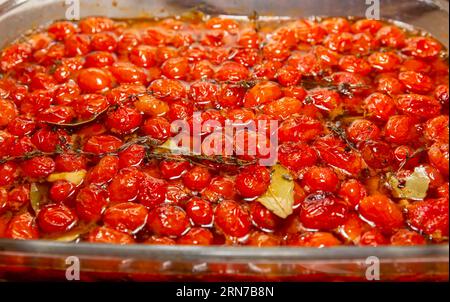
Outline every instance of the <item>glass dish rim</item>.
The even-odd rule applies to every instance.
[[[81,243],[67,243],[43,240],[34,240],[24,241],[9,239],[0,239],[0,255],[11,252],[18,253],[57,256],[65,255],[92,256],[103,256],[117,258],[150,259],[171,259],[183,261],[194,260],[208,261],[215,260],[233,260],[270,261],[285,262],[310,260],[330,260],[328,261],[363,259],[372,256],[378,257],[385,260],[390,259],[396,261],[418,259],[423,261],[439,259],[447,263],[449,259],[449,244],[440,244],[421,246],[385,246],[371,247],[349,246],[319,248],[313,247],[250,247],[240,246],[232,247],[222,246],[154,245],[137,244],[127,245]]]

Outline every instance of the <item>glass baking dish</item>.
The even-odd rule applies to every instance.
[[[438,245],[418,247],[379,247],[375,248],[343,247],[321,249],[309,248],[284,248],[157,246],[138,245],[124,246],[80,243],[76,244],[45,241],[16,241],[0,239],[0,280],[65,280],[66,270],[78,260],[81,266],[81,281],[109,280],[160,281],[168,280],[239,281],[363,281],[375,279],[386,281],[448,281],[449,245]],[[256,13],[263,18],[294,18],[312,16],[365,16],[368,10],[376,1],[354,0],[339,1],[331,0],[226,0],[205,1],[197,0],[81,0],[81,17],[89,15],[104,15],[115,18],[157,17],[180,14],[190,10],[199,10],[208,14],[242,17]],[[9,0],[0,2],[0,48],[32,29],[47,24],[54,20],[66,18],[67,5],[78,1],[53,0]],[[449,20],[448,1],[380,0],[380,18],[398,21],[400,25],[417,27],[428,31],[448,47],[448,26]]]

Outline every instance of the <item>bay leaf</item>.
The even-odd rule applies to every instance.
[[[269,210],[276,215],[282,218],[288,217],[293,212],[294,198],[294,181],[292,176],[288,169],[278,164],[273,167],[271,178],[271,183],[266,193],[261,196],[257,200]]]
[[[45,239],[50,240],[67,243],[76,241],[82,236],[88,233],[94,228],[96,227],[96,223],[88,223],[80,222],[80,224],[73,229],[69,231],[62,234],[53,235],[45,238]]]
[[[82,236],[90,232],[95,226],[95,224],[89,224],[91,225],[86,225],[78,227],[73,230],[66,233],[56,238],[54,238],[55,241],[64,242],[72,242],[76,241]]]
[[[48,122],[46,123],[53,126],[68,127],[77,127],[85,125],[95,121],[96,120],[107,111],[108,111],[109,107],[109,106],[97,114],[93,115],[91,118],[84,120],[75,121],[70,123],[60,123]]]
[[[72,172],[54,173],[48,176],[47,181],[50,182],[55,182],[61,180],[65,180],[77,186],[81,184],[84,180],[86,176],[87,172],[86,170],[80,170],[78,171]]]
[[[47,185],[36,183],[32,183],[30,187],[30,200],[31,206],[35,213],[37,214],[40,210],[41,206],[48,202],[48,193],[49,189]]]
[[[413,173],[407,177],[403,179],[399,179],[396,175],[391,173],[387,175],[387,180],[390,187],[392,191],[392,195],[397,198],[400,198],[414,200],[421,200],[425,198],[430,184],[430,179],[423,166],[418,166],[420,167],[416,167]]]

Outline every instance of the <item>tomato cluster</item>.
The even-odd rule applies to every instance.
[[[5,48],[0,55],[0,238],[78,240],[93,242],[124,244],[136,243],[155,244],[289,246],[323,247],[341,245],[416,245],[446,242],[448,238],[449,176],[449,106],[448,67],[441,44],[431,37],[408,32],[392,24],[374,20],[337,18],[299,20],[270,24],[210,17],[195,21],[179,18],[123,22],[101,17],[89,17],[77,23],[60,21]],[[144,137],[163,142],[174,135],[171,122],[178,120],[192,121],[194,112],[201,112],[201,120],[240,122],[278,120],[278,161],[292,173],[295,191],[294,213],[283,220],[257,201],[271,185],[271,168],[257,165],[238,165],[193,161],[180,157],[148,156],[152,149],[138,140]],[[416,169],[424,171],[428,186],[425,198],[395,197],[386,175],[397,178],[403,186]],[[81,181],[62,177],[53,181],[55,175],[70,175],[84,170]],[[37,185],[48,189],[40,192],[40,203],[35,202]]]

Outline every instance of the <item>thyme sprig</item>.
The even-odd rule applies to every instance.
[[[175,153],[171,150],[162,146],[163,142],[147,136],[131,138],[116,150],[99,154],[95,153],[87,152],[79,148],[75,148],[72,144],[69,148],[55,148],[55,152],[44,152],[37,150],[26,153],[22,156],[8,157],[0,159],[0,164],[13,161],[25,161],[37,157],[48,156],[50,157],[60,155],[66,153],[70,153],[82,155],[89,157],[102,157],[111,155],[116,156],[130,147],[134,145],[138,145],[143,146],[146,150],[146,158],[149,160],[153,159],[160,160],[183,161],[188,161],[194,164],[200,164],[204,163],[237,166],[246,166],[256,164],[257,160],[247,160],[232,156],[213,155],[209,156],[202,154],[197,154],[190,152]]]
[[[411,159],[423,152],[427,150],[426,149],[421,147],[421,148],[416,149],[412,154],[408,155],[407,156],[402,162],[399,166],[397,173],[400,172]]]
[[[233,156],[226,156],[218,155],[208,156],[200,154],[188,153],[175,154],[171,153],[156,153],[149,151],[151,152],[147,152],[146,157],[148,159],[166,160],[173,161],[187,161],[191,163],[191,164],[202,165],[209,167],[208,164],[217,164],[231,166],[236,166],[240,167],[252,165],[256,164],[258,160],[246,160]]]
[[[354,151],[359,152],[359,151],[353,143],[348,139],[345,129],[341,127],[341,122],[337,121],[338,122],[328,122],[326,123],[326,127],[335,135],[345,142],[348,147],[349,148]]]
[[[354,91],[358,89],[366,89],[371,88],[367,85],[361,84],[352,84],[344,82],[336,85],[336,84],[330,81],[326,80],[318,81],[307,79],[300,81],[300,85],[307,90],[309,90],[315,88],[326,88],[330,90],[333,90],[337,92],[342,95],[351,97],[354,95]]]

